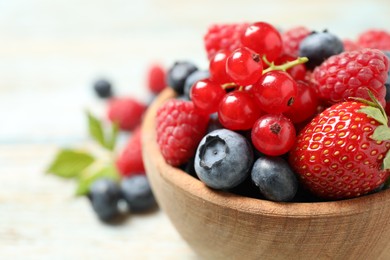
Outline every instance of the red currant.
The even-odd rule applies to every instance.
[[[226,61],[231,52],[232,51],[226,50],[220,50],[210,59],[209,68],[210,74],[210,78],[212,81],[220,84],[229,83],[233,81],[230,77],[226,72]]]
[[[296,132],[294,126],[290,120],[284,116],[280,114],[269,114],[259,118],[254,124],[251,134],[251,139],[253,144],[258,151],[267,155],[272,156],[278,156],[287,153],[291,149],[295,142],[296,136]]]
[[[293,79],[298,80],[304,80],[306,76],[306,68],[304,64],[298,64],[285,71],[291,75]],[[296,58],[292,56],[286,54],[282,54],[275,62],[275,65],[281,65],[287,62],[296,60]]]
[[[217,112],[219,103],[225,95],[226,93],[220,84],[215,83],[207,79],[197,81],[191,88],[190,96],[196,108],[202,111],[207,114],[211,114],[212,113]]]
[[[319,101],[315,89],[306,82],[302,81],[297,81],[297,95],[291,107],[288,111],[283,114],[290,119],[294,124],[302,122],[312,117],[317,112],[317,108],[319,104]]]
[[[221,101],[219,104],[218,117],[222,125],[226,128],[233,130],[246,130],[251,129],[255,121],[261,116],[261,112],[253,97],[249,92],[236,90],[227,94]]]
[[[290,107],[293,103],[297,94],[297,86],[295,80],[287,73],[283,71],[269,71],[263,75],[257,83],[253,85],[253,92],[260,107],[260,109],[268,113],[275,114],[286,112]]]
[[[277,29],[271,25],[267,23],[263,22],[257,22],[249,26],[248,26],[245,32],[241,37],[241,41],[242,45],[251,49],[257,53],[262,57],[265,55],[268,61],[272,62],[281,55],[283,49],[283,45],[281,36]]]
[[[262,74],[263,66],[259,55],[247,48],[243,47],[237,49],[233,52],[230,55],[227,59],[226,66],[226,72],[232,79],[236,84],[243,86],[251,85],[258,81]]]

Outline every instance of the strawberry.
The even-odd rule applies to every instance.
[[[299,134],[295,145],[291,150],[289,159],[292,166],[304,185],[314,194],[324,199],[341,199],[357,197],[372,191],[385,182],[390,173],[390,157],[387,153],[390,147],[390,130],[387,124],[387,118],[383,109],[377,101],[373,102],[363,101],[359,99],[359,101],[348,101],[333,105],[314,118]]]

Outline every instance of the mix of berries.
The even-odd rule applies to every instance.
[[[116,223],[125,219],[129,214],[150,211],[156,208],[157,204],[145,173],[142,155],[141,136],[141,123],[143,115],[147,107],[145,103],[133,97],[118,96],[114,94],[112,83],[105,79],[100,79],[93,84],[93,90],[97,97],[105,101],[106,118],[100,119],[88,112],[88,123],[89,133],[92,138],[100,147],[91,151],[87,151],[79,149],[64,149],[59,152],[47,171],[58,176],[75,179],[79,183],[75,194],[88,196],[93,210],[101,221],[108,223]],[[166,72],[164,67],[158,64],[152,64],[147,72],[146,79],[146,86],[153,97],[161,92],[166,86]],[[180,76],[182,83],[187,78],[187,74],[181,77],[178,69],[175,80]],[[117,146],[119,136],[123,141],[123,145]],[[195,149],[197,143],[193,143]]]
[[[168,84],[177,94],[177,98],[163,103],[156,114],[157,140],[163,156],[167,162],[173,166],[181,167],[205,183],[208,187],[275,201],[307,201],[348,199],[386,188],[390,170],[390,132],[386,111],[390,111],[386,103],[390,101],[389,89],[389,35],[387,31],[371,30],[362,33],[356,41],[342,39],[327,30],[321,31],[312,31],[303,26],[292,28],[281,33],[271,24],[264,22],[212,25],[206,33],[204,40],[209,65],[208,70],[199,70],[196,65],[188,61],[176,62],[168,72]]]

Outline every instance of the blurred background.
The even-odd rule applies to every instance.
[[[87,107],[101,106],[92,92],[92,83],[97,79],[103,77],[111,81],[118,94],[133,96],[145,101],[150,99],[145,84],[146,70],[151,63],[158,62],[168,67],[176,60],[191,60],[201,68],[207,68],[206,55],[203,46],[203,35],[211,23],[226,23],[266,21],[282,29],[302,25],[314,30],[327,29],[342,38],[355,39],[360,32],[370,28],[390,29],[390,4],[388,0],[309,1],[305,0],[291,1],[227,1],[129,0],[93,0],[0,0],[0,259],[21,258],[25,256],[38,259],[101,258],[149,258],[159,257],[172,259],[195,258],[194,254],[180,238],[162,212],[131,219],[121,226],[105,226],[96,219],[85,200],[73,198],[73,184],[42,174],[59,146],[77,144],[86,140],[86,125],[83,110]]]

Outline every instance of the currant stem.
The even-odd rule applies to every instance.
[[[297,65],[306,63],[308,60],[308,58],[306,57],[299,57],[295,60],[288,62],[285,63],[281,65],[276,65],[272,62],[270,62],[265,58],[267,57],[263,56],[263,60],[269,67],[262,72],[263,75],[268,72],[271,71],[276,70],[280,70],[285,71]]]
[[[226,83],[221,85],[222,88],[226,90],[226,89],[238,87],[238,85],[236,83],[232,82],[230,83]]]

